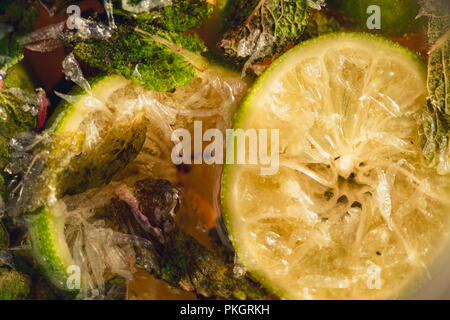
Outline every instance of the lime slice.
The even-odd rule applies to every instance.
[[[96,78],[92,82],[92,90],[88,95],[79,88],[68,98],[70,102],[65,102],[60,105],[49,122],[47,133],[51,134],[53,140],[47,166],[48,177],[46,182],[51,185],[47,198],[50,202],[66,194],[76,194],[91,188],[97,187],[109,181],[113,175],[121,170],[136,157],[141,150],[146,137],[146,125],[144,113],[138,98],[141,88],[120,76],[115,75]]]
[[[76,266],[72,257],[66,241],[64,232],[65,226],[65,219],[64,212],[61,212],[54,206],[50,208],[46,206],[41,208],[36,212],[28,217],[27,220],[30,239],[34,256],[39,266],[51,282],[55,287],[64,291],[69,291],[78,292],[78,288],[69,284],[68,280],[71,266]]]
[[[32,205],[39,205],[39,209],[27,216],[30,238],[34,255],[40,266],[56,287],[64,290],[81,289],[67,282],[72,267],[82,266],[74,261],[65,237],[69,221],[66,206],[60,199],[67,194],[76,194],[109,182],[113,176],[123,169],[139,154],[145,141],[147,124],[137,98],[140,89],[122,76],[104,76],[91,81],[91,93],[82,92],[81,88],[75,89],[57,109],[42,137],[50,136],[43,149],[47,156],[44,169],[36,179],[31,181],[28,187],[34,195]]]
[[[215,65],[199,73],[199,77],[188,85],[167,93],[146,90],[119,76],[110,76],[91,81],[91,94],[75,92],[72,103],[65,103],[50,121],[48,130],[56,144],[51,150],[49,158],[47,181],[52,188],[45,196],[46,204],[28,217],[29,233],[35,257],[41,267],[56,286],[62,290],[81,293],[80,297],[92,296],[101,297],[101,290],[108,279],[115,274],[127,279],[132,279],[134,254],[126,235],[120,235],[107,228],[105,221],[95,216],[96,209],[105,207],[114,195],[114,191],[119,183],[128,183],[149,177],[177,182],[177,170],[171,159],[171,148],[170,133],[177,128],[188,128],[194,119],[204,120],[205,126],[217,126],[231,120],[231,116],[247,90],[247,83],[236,73]],[[134,132],[132,128],[141,128],[141,112],[147,127],[143,149],[140,129]],[[93,123],[101,140],[90,134]],[[115,152],[128,144],[130,153]],[[76,270],[80,271],[78,289],[76,284]],[[90,189],[102,185],[99,189]],[[123,139],[116,141],[117,136]]]
[[[283,299],[358,299],[393,298],[406,294],[419,280],[446,241],[448,230],[450,177],[438,175],[423,164],[417,142],[417,122],[426,96],[424,64],[415,54],[385,39],[365,34],[340,33],[328,35],[304,42],[275,61],[254,86],[235,117],[234,129],[279,129],[279,171],[274,175],[262,177],[259,165],[226,165],[223,172],[221,197],[225,221],[240,262],[263,283]]]

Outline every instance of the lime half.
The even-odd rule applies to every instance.
[[[405,295],[417,284],[446,241],[448,228],[450,177],[438,175],[423,164],[418,145],[417,122],[426,97],[426,70],[422,61],[413,52],[382,38],[366,34],[341,33],[328,35],[304,42],[279,58],[254,85],[235,118],[233,129],[279,129],[279,170],[275,175],[263,176],[259,165],[226,165],[223,173],[221,197],[225,221],[240,262],[265,285],[283,299],[362,299],[393,298]]]
[[[91,82],[92,89],[90,93],[84,93],[81,89],[75,89],[72,96],[65,97],[71,102],[63,101],[50,120],[45,134],[51,136],[45,150],[48,154],[43,171],[31,186],[40,207],[27,216],[29,234],[34,256],[40,267],[56,287],[62,290],[77,293],[79,289],[94,288],[101,284],[104,269],[124,271],[118,275],[130,278],[130,272],[124,272],[130,263],[124,258],[122,246],[104,237],[105,228],[94,227],[86,222],[90,216],[71,215],[61,198],[68,194],[77,194],[92,188],[99,187],[109,182],[115,174],[121,171],[139,155],[146,138],[147,124],[137,98],[138,87],[119,75],[99,77]],[[91,254],[95,249],[97,256],[80,256],[72,241],[70,246],[67,241],[67,234],[77,229],[79,247],[85,247]],[[78,272],[83,285],[71,280],[70,276]],[[88,200],[78,203],[79,207],[88,206]],[[89,273],[97,276],[96,281],[91,280]],[[82,240],[90,242],[83,245]]]

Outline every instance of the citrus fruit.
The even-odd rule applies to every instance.
[[[114,75],[101,77],[92,80],[92,89],[90,93],[82,93],[81,87],[74,91],[68,101],[64,101],[49,120],[46,134],[50,135],[49,141],[46,145],[49,155],[46,161],[46,168],[40,179],[44,178],[49,186],[46,190],[39,190],[37,198],[42,198],[42,194],[47,192],[46,201],[50,202],[67,194],[76,194],[108,182],[111,177],[122,169],[138,155],[145,141],[146,129],[145,119],[141,105],[137,99],[139,87],[122,77]]]
[[[29,233],[34,255],[40,266],[58,288],[67,289],[68,268],[75,265],[65,239],[66,224],[68,216],[65,210],[65,205],[59,201],[66,194],[76,194],[109,182],[111,178],[136,157],[142,148],[146,137],[146,124],[144,115],[137,100],[136,86],[122,76],[101,76],[91,82],[92,89],[90,93],[83,92],[80,88],[73,91],[71,96],[59,106],[50,121],[43,137],[49,136],[48,141],[44,144],[45,166],[35,179],[31,179],[26,191],[33,193],[33,203],[28,206],[39,205],[40,207],[28,216]]]
[[[177,171],[171,159],[171,132],[177,128],[185,128],[192,124],[193,119],[203,120],[214,127],[225,126],[224,122],[231,121],[231,115],[241,100],[247,88],[247,84],[238,74],[215,65],[200,73],[197,79],[173,92],[164,93],[147,90],[118,76],[107,76],[91,82],[91,94],[74,95],[69,103],[64,103],[49,122],[48,130],[55,144],[51,149],[47,166],[49,172],[42,178],[52,187],[44,194],[45,204],[28,217],[29,234],[34,254],[38,263],[55,285],[62,290],[80,293],[80,297],[102,297],[105,282],[115,274],[130,280],[134,271],[134,259],[129,236],[116,233],[107,227],[105,221],[95,215],[96,210],[107,205],[114,196],[114,191],[119,183],[128,183],[149,177],[177,182]],[[141,136],[141,112],[145,121],[145,143]],[[72,275],[79,270],[79,287],[75,286]],[[97,140],[92,134],[92,128],[97,128]],[[123,142],[116,144],[116,137],[121,137]],[[128,144],[134,147],[121,149]],[[119,150],[132,151],[123,154]],[[109,134],[117,130],[118,135]],[[133,134],[133,127],[139,129]],[[144,143],[142,150],[138,147]]]
[[[450,184],[450,176],[440,176],[423,164],[418,141],[417,121],[426,97],[426,68],[420,58],[405,48],[377,36],[357,33],[339,33],[326,35],[303,43],[289,51],[273,63],[252,88],[235,117],[233,129],[279,129],[279,171],[273,175],[260,175],[262,165],[227,164],[223,172],[221,197],[224,219],[239,260],[253,275],[281,298],[290,299],[360,299],[393,298],[405,295],[416,285],[447,240]],[[229,148],[228,155],[236,153]]]

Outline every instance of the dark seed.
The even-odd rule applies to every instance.
[[[325,199],[328,201],[334,196],[334,193],[330,191],[326,191],[324,194]]]
[[[351,208],[358,208],[362,209],[362,204],[356,201],[352,203]]]

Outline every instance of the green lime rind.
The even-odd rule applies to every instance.
[[[44,278],[48,279],[48,283],[42,279],[37,286],[38,292],[35,293],[39,299],[76,299],[81,291],[81,288],[77,287],[78,279],[77,270],[80,270],[73,260],[67,243],[65,239],[65,211],[57,207],[52,208],[44,206],[27,216],[28,230],[32,249],[32,253]],[[117,277],[107,282],[107,284],[121,280]]]
[[[55,110],[50,117],[46,122],[46,130],[50,130],[52,132],[57,132],[62,124],[64,119],[70,116],[76,109],[76,104],[86,95],[86,91],[81,87],[77,85],[68,93],[74,100],[71,102],[63,100],[59,103]],[[106,75],[105,73],[101,73],[96,76],[89,79],[89,83],[92,90],[95,90],[100,82],[116,76],[117,75]]]
[[[56,217],[48,207],[44,206],[27,217],[29,236],[31,242],[33,254],[39,266],[54,286],[60,290],[77,292],[77,289],[69,289],[67,285],[67,281],[69,274],[68,269],[73,263],[64,235],[64,217]]]
[[[54,169],[50,183],[57,186],[57,196],[62,196],[66,194],[75,194],[83,192],[90,188],[98,187],[109,182],[112,177],[121,170],[137,156],[141,150],[145,141],[146,133],[146,123],[144,118],[138,116],[129,122],[116,124],[103,139],[97,143],[90,152],[81,153],[81,144],[79,152],[75,152],[78,147],[73,144],[84,143],[84,136],[79,136],[67,139],[66,134],[76,131],[77,126],[84,119],[86,111],[84,105],[84,99],[89,96],[78,87],[70,93],[74,100],[70,103],[65,100],[59,105],[53,116],[49,119],[47,132],[63,138],[57,140],[50,154],[48,167]],[[122,77],[115,75],[97,77],[90,81],[92,90],[92,97],[98,97],[110,93],[116,89],[130,83]],[[59,165],[59,159],[65,155],[62,151],[68,148],[74,153],[80,153],[79,157],[72,158],[69,165],[63,167]]]
[[[394,42],[382,37],[375,35],[366,33],[346,32],[339,32],[326,34],[303,42],[290,50],[281,56],[270,65],[258,79],[248,93],[234,117],[232,125],[232,129],[245,129],[245,121],[250,111],[253,104],[253,98],[259,96],[267,90],[266,85],[284,62],[301,53],[302,50],[308,47],[326,45],[326,42],[332,40],[339,40],[352,39],[360,41],[366,41],[368,45],[376,45],[386,48],[392,54],[397,54],[412,64],[419,70],[425,81],[426,75],[426,63],[418,54]],[[225,164],[222,174],[221,189],[220,197],[223,217],[231,241],[236,251],[238,259],[245,257],[245,253],[240,251],[239,240],[233,237],[234,231],[229,203],[232,200],[227,186],[232,178],[233,164]],[[248,272],[264,286],[268,290],[280,298],[284,300],[290,299],[283,290],[279,289],[257,271],[249,269]],[[406,288],[403,294],[406,295],[414,290],[418,284]],[[245,267],[246,263],[245,259],[240,261]],[[227,153],[230,152],[227,147]]]
[[[38,264],[54,286],[61,290],[76,293],[75,289],[69,289],[67,285],[69,278],[68,268],[74,264],[64,233],[65,219],[65,211],[57,206],[50,205],[48,199],[50,192],[54,192],[49,199],[58,199],[67,194],[77,194],[102,185],[108,183],[114,175],[124,168],[137,157],[143,146],[146,136],[146,122],[144,117],[137,116],[129,121],[120,121],[112,124],[98,142],[86,152],[82,148],[84,141],[84,133],[79,131],[79,125],[90,113],[86,111],[85,100],[91,96],[78,87],[71,92],[72,102],[63,101],[47,124],[48,128],[46,132],[53,138],[49,147],[49,153],[44,174],[45,186],[38,194],[39,209],[27,215],[30,239],[34,256]],[[122,89],[131,82],[120,76],[114,75],[102,76],[90,80],[92,97],[102,100],[108,99],[110,95],[118,89]],[[70,154],[78,155],[67,159],[68,149]]]

